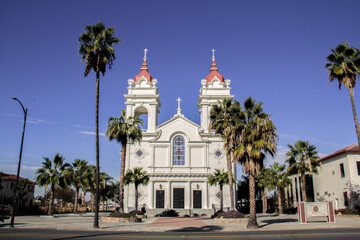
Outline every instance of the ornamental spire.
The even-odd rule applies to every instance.
[[[152,76],[147,72],[149,72],[149,68],[146,66],[148,65],[147,62],[147,54],[148,50],[146,47],[144,50],[144,57],[143,59],[144,61],[141,68],[140,67],[141,72],[137,75],[135,76],[134,81],[137,82],[141,77],[145,77],[149,83],[150,82],[152,81]]]
[[[213,49],[211,50],[212,52],[212,63],[210,69],[210,74],[206,77],[206,81],[209,82],[211,82],[214,78],[215,77],[219,79],[221,81],[219,82],[224,82],[224,78],[219,72],[218,74],[218,69],[217,65],[215,61],[215,51],[217,50]]]
[[[214,49],[210,50],[212,51],[212,64],[210,69],[210,73],[212,71],[218,71],[217,65],[215,61],[215,55],[214,55],[216,50]]]

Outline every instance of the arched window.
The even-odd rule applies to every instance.
[[[185,165],[185,141],[183,137],[181,136],[176,136],[173,140],[173,165]]]

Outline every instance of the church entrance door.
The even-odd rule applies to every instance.
[[[156,208],[164,208],[164,199],[165,193],[164,195],[164,190],[156,190]]]
[[[173,208],[184,208],[184,188],[174,188],[173,191]]]
[[[194,190],[193,193],[193,208],[202,208],[202,191],[200,190]]]

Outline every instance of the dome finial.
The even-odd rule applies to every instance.
[[[144,61],[146,61],[147,60],[147,56],[146,56],[148,49],[146,47],[144,50]]]
[[[210,50],[212,51],[212,61],[215,61],[215,55],[214,55],[216,50],[214,49]]]

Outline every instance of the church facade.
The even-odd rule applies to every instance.
[[[223,140],[208,129],[211,106],[224,98],[234,98],[230,93],[230,80],[224,78],[218,71],[213,51],[212,62],[209,75],[204,79],[200,81],[201,85],[198,103],[201,124],[199,125],[186,118],[181,112],[180,103],[182,99],[178,98],[178,107],[177,112],[171,119],[158,125],[158,115],[161,107],[159,91],[157,87],[157,80],[150,75],[146,55],[147,50],[145,49],[144,61],[140,73],[128,81],[128,93],[124,95],[127,116],[134,116],[147,115],[147,129],[144,129],[141,142],[127,144],[126,163],[126,170],[141,167],[146,171],[150,179],[148,186],[139,186],[139,208],[145,207],[148,215],[152,216],[169,209],[174,209],[181,215],[189,214],[212,215],[220,206],[220,186],[210,186],[207,181],[208,177],[217,169],[227,171],[226,157]],[[135,207],[135,193],[134,184],[125,186],[125,196],[124,203],[125,211],[132,211]],[[224,186],[224,211],[230,207],[230,195],[228,186]],[[236,179],[236,165],[233,164],[233,173]],[[234,185],[234,196],[236,191]]]

